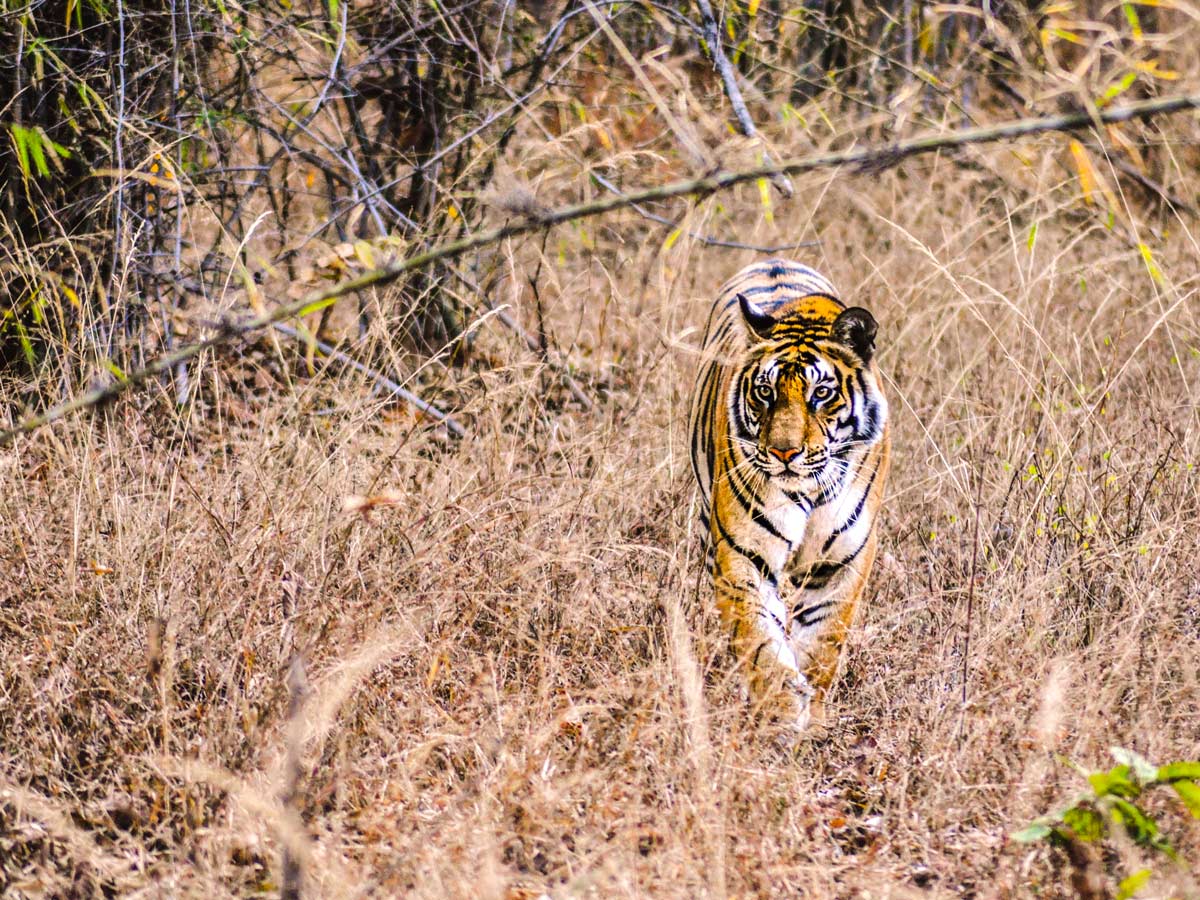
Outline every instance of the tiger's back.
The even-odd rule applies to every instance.
[[[735,650],[748,666],[751,684],[762,697],[772,682],[785,681],[797,727],[804,727],[835,674],[840,650],[874,558],[876,539],[874,524],[889,466],[887,410],[874,360],[875,319],[861,307],[845,308],[827,278],[799,263],[773,259],[743,269],[721,289],[709,314],[690,418],[692,464],[700,488],[702,525],[706,535],[718,609],[731,630]]]

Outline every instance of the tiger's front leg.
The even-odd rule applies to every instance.
[[[775,578],[768,573],[763,573],[734,551],[718,551],[715,562],[714,579],[717,604],[722,621],[731,632],[731,647],[745,674],[752,698],[759,709],[776,715],[798,732],[807,728],[810,720],[810,701],[813,691],[788,638],[788,607],[780,596]]]
[[[846,638],[851,626],[876,553],[876,540],[872,533],[855,564],[845,566],[820,589],[809,588],[815,570],[819,573],[819,566],[793,578],[799,587],[790,600],[790,634],[798,666],[803,673],[814,694],[810,705],[811,720],[817,724],[823,724],[825,695],[838,673]]]

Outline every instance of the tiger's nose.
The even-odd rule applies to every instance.
[[[772,446],[767,448],[769,453],[784,463],[788,464],[801,453],[800,448],[794,447],[781,448]]]

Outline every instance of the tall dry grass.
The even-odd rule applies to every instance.
[[[795,255],[825,271],[847,299],[876,313],[896,438],[879,561],[834,694],[829,737],[790,749],[743,702],[699,569],[684,420],[699,327],[717,285],[756,254],[701,246],[627,213],[506,247],[498,297],[583,373],[596,406],[585,410],[536,357],[485,322],[465,363],[429,363],[414,381],[469,426],[469,439],[448,443],[376,391],[374,381],[317,359],[314,373],[282,345],[208,361],[192,375],[205,389],[184,414],[152,392],[24,438],[0,457],[0,889],[15,897],[276,895],[288,847],[312,897],[1068,897],[1059,858],[1007,840],[1011,831],[1076,792],[1079,777],[1055,757],[1101,767],[1110,745],[1129,746],[1160,762],[1200,754],[1200,475],[1200,284],[1196,220],[1119,193],[1111,222],[1098,195],[1086,202],[1061,136],[863,175],[808,175],[767,215],[754,187],[699,203],[688,227],[749,242],[821,241]],[[531,128],[509,154],[514,173],[578,155]],[[1168,148],[1176,193],[1197,196],[1193,119]],[[1200,861],[1200,828],[1164,814],[1184,860]],[[537,189],[548,203],[578,185],[577,171],[550,170]],[[1196,894],[1195,878],[1181,869],[1151,883],[1158,896]],[[771,135],[781,153],[798,154],[815,138],[791,123]],[[398,327],[390,298],[379,294],[373,328]],[[353,496],[391,499],[366,515],[342,509]],[[294,811],[285,807],[293,754],[300,762]],[[300,657],[308,689],[286,677]],[[1137,859],[1119,846],[1110,871]]]

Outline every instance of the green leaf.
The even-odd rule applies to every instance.
[[[1088,775],[1088,780],[1095,792],[1097,797],[1112,795],[1129,799],[1137,797],[1140,793],[1140,787],[1129,779],[1130,767],[1126,765],[1118,765],[1108,772],[1098,772]]]
[[[1064,812],[1062,822],[1073,831],[1077,838],[1086,842],[1100,840],[1106,833],[1105,821],[1102,815],[1093,808],[1086,806],[1075,806]]]
[[[45,145],[53,150],[55,154],[62,158],[67,159],[71,158],[71,151],[66,147],[54,141],[43,133],[42,139]]]
[[[1022,829],[1009,835],[1012,840],[1022,843],[1032,843],[1049,837],[1053,833],[1053,828],[1047,821],[1039,819]]]
[[[1159,768],[1156,780],[1160,782],[1170,782],[1181,779],[1192,780],[1190,781],[1200,780],[1200,762],[1194,761],[1180,761],[1169,763]]]
[[[9,129],[17,156],[18,166],[24,178],[28,179],[35,171],[39,176],[46,177],[51,174],[47,161],[45,149],[48,145],[52,152],[65,158],[70,156],[70,151],[49,139],[40,128],[27,128],[14,124]]]
[[[1135,804],[1119,798],[1114,798],[1111,813],[1114,820],[1123,826],[1131,839],[1140,846],[1159,850],[1174,858],[1174,852],[1167,841],[1159,836],[1159,830],[1155,821]]]
[[[328,297],[322,299],[316,300],[301,309],[295,313],[296,317],[303,317],[325,309],[337,303],[339,297]]]
[[[1132,3],[1123,3],[1122,8],[1126,18],[1131,28],[1131,33],[1135,39],[1141,39],[1144,35],[1136,9]]]
[[[1145,886],[1151,876],[1151,871],[1148,869],[1141,869],[1122,880],[1119,884],[1116,900],[1128,900],[1134,896],[1138,890]]]
[[[1173,781],[1171,785],[1194,818],[1200,819],[1200,786],[1194,781],[1182,780]]]
[[[1144,757],[1134,751],[1119,747],[1111,747],[1110,752],[1118,763],[1129,767],[1137,781],[1143,784],[1153,783],[1158,777],[1159,767],[1151,763]]]
[[[75,118],[63,95],[59,94],[56,99],[60,115],[63,121],[67,123],[76,134],[80,134],[82,130]]]
[[[18,337],[19,342],[27,363],[32,369],[36,364],[36,354],[27,331],[18,318],[14,322]]]

